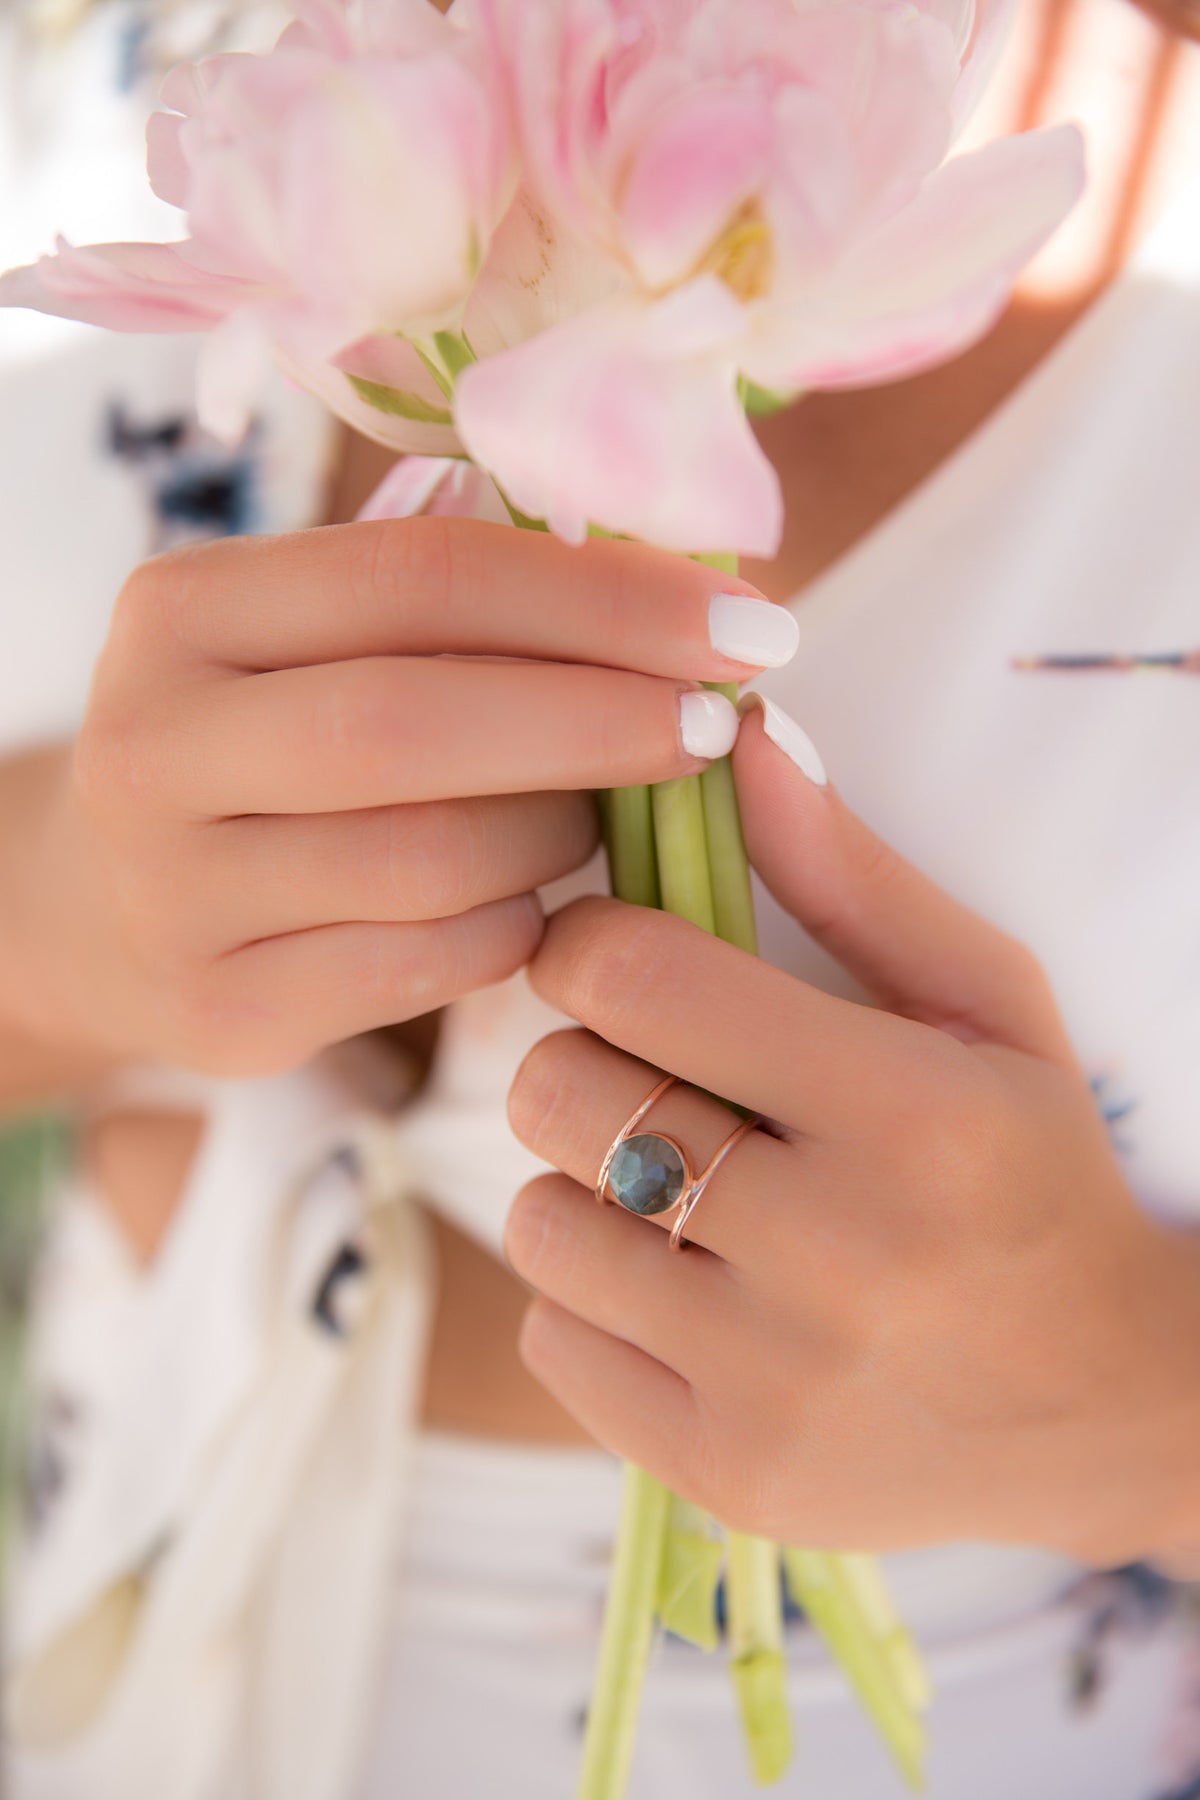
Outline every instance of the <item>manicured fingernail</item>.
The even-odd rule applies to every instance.
[[[799,627],[794,615],[785,607],[753,596],[718,593],[711,597],[709,612],[709,631],[711,644],[720,654],[736,661],[763,668],[778,668],[791,660],[799,644]]]
[[[738,725],[738,714],[731,702],[719,693],[702,690],[685,692],[680,698],[680,734],[684,749],[691,756],[711,760],[727,755],[736,740]]]
[[[765,734],[793,763],[807,778],[817,785],[826,785],[828,778],[822,759],[811,738],[786,712],[759,693],[748,693],[740,701],[740,711],[743,716],[754,707],[761,710]]]

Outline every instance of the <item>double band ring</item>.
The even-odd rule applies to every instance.
[[[618,1204],[642,1217],[676,1211],[669,1239],[670,1249],[676,1251],[686,1248],[685,1227],[717,1170],[737,1144],[760,1122],[754,1115],[740,1121],[699,1174],[694,1173],[687,1152],[674,1138],[658,1133],[640,1132],[636,1129],[660,1097],[679,1079],[669,1074],[659,1083],[625,1123],[605,1155],[594,1192],[599,1203]]]

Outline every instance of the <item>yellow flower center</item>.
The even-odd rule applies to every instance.
[[[716,274],[742,302],[748,302],[760,298],[769,290],[773,271],[773,248],[769,226],[763,217],[757,201],[751,200],[742,206],[702,260],[699,272]]]

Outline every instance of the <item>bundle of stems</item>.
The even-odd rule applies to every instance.
[[[664,1629],[712,1651],[718,1644],[718,1595],[723,1576],[726,1638],[750,1765],[756,1781],[768,1785],[783,1776],[793,1754],[784,1656],[783,1583],[838,1662],[910,1787],[921,1787],[924,1750],[923,1712],[930,1694],[916,1647],[891,1606],[879,1566],[868,1556],[786,1548],[721,1528],[642,1469],[626,1465],[622,1507],[596,1676],[586,1730],[578,1800],[622,1800],[629,1777],[641,1693],[656,1632]],[[672,912],[754,954],[758,950],[751,885],[730,758],[687,778],[609,792],[601,799],[613,892],[622,899]],[[734,573],[734,559],[704,558]],[[736,687],[718,689],[736,702]]]

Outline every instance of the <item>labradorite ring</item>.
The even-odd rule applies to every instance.
[[[730,1152],[759,1122],[754,1116],[741,1120],[697,1176],[685,1150],[674,1138],[658,1133],[636,1130],[659,1098],[679,1079],[668,1074],[626,1121],[605,1155],[595,1189],[598,1202],[618,1205],[643,1217],[676,1211],[669,1241],[671,1250],[685,1249],[684,1227],[716,1172]]]

